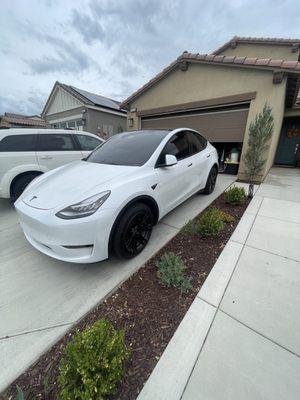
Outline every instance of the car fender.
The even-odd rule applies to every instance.
[[[10,198],[10,189],[12,181],[19,175],[23,173],[36,172],[46,172],[37,164],[31,163],[33,164],[25,164],[17,166],[12,168],[4,174],[1,181],[2,195],[4,197]]]

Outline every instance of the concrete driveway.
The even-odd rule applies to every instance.
[[[16,378],[44,352],[50,347],[74,324],[140,267],[168,241],[172,238],[185,223],[199,213],[217,197],[235,180],[234,176],[220,175],[214,193],[208,196],[196,195],[164,218],[154,229],[151,240],[146,249],[135,259],[127,261],[112,259],[100,263],[90,264],[72,264],[58,261],[50,258],[33,249],[26,241],[20,228],[14,208],[8,201],[0,200],[0,254],[1,258],[0,275],[0,361],[1,368],[0,381],[0,392]]]

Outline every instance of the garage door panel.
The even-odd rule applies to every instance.
[[[173,129],[183,127],[194,129],[200,131],[210,142],[243,142],[243,141],[248,114],[248,109],[242,109],[240,110],[226,111],[210,113],[198,113],[186,115],[166,116],[160,116],[148,118],[142,118],[142,129]]]

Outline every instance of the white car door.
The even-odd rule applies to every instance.
[[[156,167],[156,171],[158,178],[158,185],[157,189],[160,209],[161,209],[161,215],[164,215],[170,211],[186,199],[191,191],[191,169],[193,165],[187,133],[185,132],[180,132],[173,135],[164,148],[158,160]],[[172,166],[166,167],[163,166],[166,154],[171,154],[176,156],[178,163]]]
[[[50,170],[73,161],[82,159],[83,157],[81,152],[78,146],[71,133],[40,133],[38,139],[37,156],[40,167],[44,170]]]
[[[81,134],[74,134],[75,139],[79,142],[79,146],[84,157],[86,157],[98,146],[104,142],[105,141],[101,139],[91,135],[88,135],[83,133]]]
[[[208,173],[208,167],[209,163],[208,156],[209,158],[209,153],[207,149],[207,140],[199,134],[195,132],[191,131],[187,131],[188,140],[190,145],[190,150],[192,155],[190,159],[192,165],[190,166],[189,175],[189,193],[190,195],[205,187]]]

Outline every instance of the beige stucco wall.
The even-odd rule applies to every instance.
[[[272,106],[274,117],[274,134],[271,143],[270,151],[268,155],[268,161],[265,170],[260,178],[263,178],[272,164],[281,128],[284,110],[284,103],[286,84],[285,78],[282,83],[274,85],[272,72],[268,71],[216,65],[194,64],[189,64],[188,70],[184,72],[178,69],[174,70],[130,104],[130,109],[136,108],[138,111],[208,99],[239,94],[247,92],[257,92],[256,98],[251,101],[245,135],[245,144],[247,141],[247,133],[250,122],[254,119],[257,112],[261,111],[266,101]],[[131,130],[140,128],[140,119],[134,112],[127,116],[134,119],[134,128],[127,128]],[[241,163],[239,177],[243,180],[243,163]]]
[[[230,47],[220,53],[220,54],[228,56],[242,56],[262,58],[280,59],[293,60],[298,60],[299,55],[299,51],[292,53],[292,46],[282,45],[255,44],[238,43],[236,48],[232,49]]]

